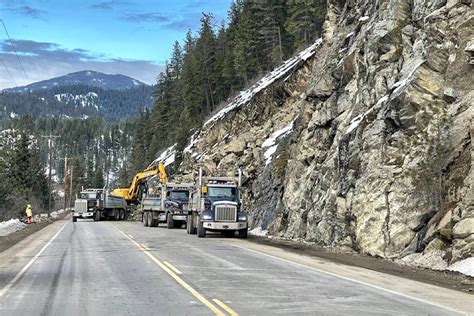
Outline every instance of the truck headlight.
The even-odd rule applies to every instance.
[[[239,216],[238,220],[241,221],[247,221],[247,216],[245,215],[239,215]]]
[[[203,214],[202,216],[202,220],[212,220],[212,216],[209,214]]]

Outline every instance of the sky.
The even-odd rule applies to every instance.
[[[5,30],[0,21],[0,89],[24,85],[82,70],[93,70],[113,74],[124,74],[149,84],[155,83],[158,75],[163,68],[165,60],[169,58],[174,40],[182,42],[188,29],[199,30],[199,22],[202,12],[212,12],[217,26],[226,17],[231,0],[129,0],[119,1],[83,0],[0,0],[0,19],[4,22],[13,44],[11,45]],[[14,53],[18,52],[19,60]]]

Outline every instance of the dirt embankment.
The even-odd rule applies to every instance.
[[[439,271],[412,267],[398,264],[392,261],[385,259],[363,255],[331,252],[321,247],[304,243],[279,239],[254,236],[249,236],[250,241],[262,244],[273,246],[291,251],[299,254],[326,259],[340,264],[355,266],[408,279],[430,284],[450,289],[468,293],[474,295],[474,278],[452,271]]]

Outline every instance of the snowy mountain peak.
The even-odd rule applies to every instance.
[[[72,73],[62,76],[34,83],[26,86],[7,89],[4,91],[11,92],[28,92],[49,89],[60,86],[82,85],[102,88],[106,90],[124,90],[141,86],[146,84],[130,77],[119,74],[107,74],[90,70],[81,71]]]

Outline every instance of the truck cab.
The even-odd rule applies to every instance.
[[[190,208],[188,213],[187,228],[187,233],[192,234],[197,233],[198,237],[205,237],[207,231],[214,232],[220,232],[225,235],[234,235],[236,231],[241,238],[247,238],[248,224],[247,213],[241,209],[240,195],[241,191],[241,174],[239,169],[239,178],[229,177],[203,177],[200,169],[197,185],[190,196]]]
[[[83,189],[76,198],[74,209],[72,213],[72,221],[76,222],[78,218],[93,218],[95,222],[104,219],[125,220],[128,216],[128,211],[127,204],[124,198],[119,196],[114,196],[104,189]]]
[[[98,190],[92,189],[84,190],[80,192],[75,201],[74,208],[72,214],[72,222],[76,222],[78,218],[94,218],[94,214],[97,207],[99,198],[100,198],[100,194]]]

